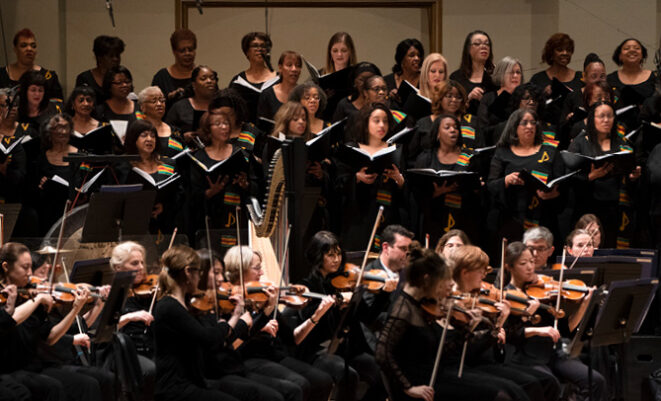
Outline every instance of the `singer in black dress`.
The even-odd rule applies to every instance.
[[[98,103],[103,102],[110,95],[102,89],[104,76],[109,69],[121,65],[121,55],[124,51],[125,45],[123,41],[118,37],[114,37],[103,35],[99,35],[94,40],[93,47],[93,51],[96,61],[96,67],[92,69],[81,72],[76,78],[76,87],[85,85],[91,88],[94,92]]]
[[[302,65],[302,60],[301,55],[293,51],[284,51],[281,55],[278,64],[278,69],[280,77],[280,82],[267,88],[260,94],[257,106],[257,117],[269,119],[273,119],[278,109],[288,100],[291,93],[296,86],[301,73]]]
[[[153,77],[151,85],[158,86],[166,97],[166,110],[178,100],[184,96],[185,89],[192,81],[191,75],[195,65],[195,61],[197,42],[195,34],[187,28],[181,28],[174,31],[170,37],[170,44],[175,61],[171,66],[160,69]]]

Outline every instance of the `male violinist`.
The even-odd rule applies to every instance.
[[[536,271],[551,268],[548,262],[548,260],[552,255],[555,249],[553,245],[554,240],[554,236],[548,228],[541,226],[533,227],[526,230],[523,236],[523,243],[530,249],[533,254]]]

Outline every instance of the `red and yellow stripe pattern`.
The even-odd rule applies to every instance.
[[[445,195],[444,203],[446,207],[457,209],[461,208],[462,202],[462,198],[460,194],[454,193],[450,193]]]
[[[170,137],[168,140],[168,147],[175,150],[179,151],[183,151],[183,145],[178,141],[177,140]]]
[[[174,175],[174,167],[170,165],[166,164],[160,164],[158,167],[158,171],[157,169],[158,174],[168,175],[169,176]]]
[[[241,201],[240,195],[235,193],[229,192],[225,192],[224,197],[224,204],[229,205],[236,206],[240,204],[240,199]]]
[[[468,139],[475,140],[475,130],[473,127],[467,126],[461,126],[461,134],[463,138]]]
[[[391,205],[392,201],[392,195],[390,191],[384,190],[378,190],[376,197],[377,204],[378,203],[387,206]]]
[[[221,247],[225,247],[228,248],[236,245],[237,243],[237,238],[231,235],[221,235]]]
[[[541,181],[545,184],[548,182],[548,174],[534,170],[532,170],[530,174]]]
[[[241,131],[239,135],[238,140],[240,142],[246,143],[252,146],[254,146],[255,140],[255,135],[252,133],[248,131]]]
[[[396,124],[398,124],[402,121],[407,117],[407,114],[400,111],[395,110],[391,110],[391,113]]]

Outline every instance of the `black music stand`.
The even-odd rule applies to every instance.
[[[73,283],[86,283],[95,286],[100,286],[110,284],[112,283],[115,273],[110,266],[109,262],[110,258],[100,258],[98,259],[85,260],[75,262],[70,273],[70,281]]]
[[[588,388],[592,389],[592,346],[602,346],[627,343],[633,334],[639,330],[648,311],[658,285],[658,279],[649,279],[624,280],[612,282],[608,288],[604,285],[594,292],[584,316],[570,345],[568,354],[572,357],[577,357],[585,344],[587,344]],[[588,400],[593,399],[590,391]]]
[[[7,242],[11,237],[19,215],[22,206],[19,202],[14,204],[0,204],[0,212],[4,217],[4,232],[2,238]]]
[[[141,235],[149,233],[149,221],[156,195],[156,191],[135,191],[135,186],[120,186],[121,191],[104,191],[92,194],[87,215],[83,229],[81,242],[105,242],[122,241],[122,235]]]
[[[118,323],[126,300],[128,296],[129,291],[133,285],[134,279],[137,273],[136,271],[122,271],[115,274],[111,287],[110,293],[108,297],[99,319],[99,324],[94,337],[94,342],[98,344],[112,341]]]

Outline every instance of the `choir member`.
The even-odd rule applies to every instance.
[[[590,107],[596,103],[601,102],[605,102],[614,103],[615,95],[612,89],[608,83],[604,81],[600,81],[592,84],[587,84],[583,89],[582,103],[588,111]],[[571,126],[571,130],[569,132],[569,140],[572,140],[578,136],[585,133],[587,122],[587,114],[586,117],[577,121]]]
[[[387,168],[380,174],[369,172],[367,167],[356,168],[342,163],[338,167],[337,187],[344,194],[345,202],[343,209],[342,236],[346,248],[352,250],[359,250],[365,248],[364,239],[369,237],[375,219],[380,205],[385,207],[382,224],[396,224],[402,222],[402,209],[405,201],[404,192],[405,179],[397,165],[393,164],[391,168]],[[355,128],[355,134],[356,142],[349,145],[373,154],[388,147],[385,140],[393,121],[390,111],[383,103],[368,104],[360,111]]]
[[[232,143],[240,147],[245,151],[261,159],[265,138],[265,134],[254,124],[249,121],[249,113],[248,106],[245,101],[238,92],[231,88],[227,88],[219,91],[210,104],[209,109],[209,113],[223,113],[229,116],[232,129],[230,133],[230,139]]]
[[[401,101],[397,97],[397,91],[404,80],[405,80],[415,87],[419,86],[421,64],[424,57],[424,49],[422,44],[418,39],[410,38],[402,41],[396,46],[395,59],[396,63],[392,68],[392,73],[385,76],[384,78],[388,87],[389,97],[395,101],[397,105],[401,107]]]
[[[468,112],[472,114],[477,114],[477,110],[480,102],[484,94],[497,89],[491,78],[494,69],[493,58],[493,51],[492,42],[488,34],[484,31],[476,30],[468,34],[465,40],[462,52],[460,68],[450,75],[450,79],[457,81],[463,86],[467,93],[468,108]]]
[[[16,61],[0,69],[0,88],[11,87],[19,84],[20,79],[26,71],[35,71],[43,76],[45,84],[45,99],[49,100],[53,99],[62,103],[63,97],[63,92],[56,72],[45,68],[35,64],[37,53],[37,42],[34,34],[29,28],[24,28],[16,33],[13,39],[14,52],[16,56]]]
[[[537,177],[545,183],[564,174],[564,166],[553,142],[544,138],[541,125],[535,112],[525,109],[519,109],[512,113],[497,145],[496,151],[491,162],[488,184],[494,207],[491,212],[492,224],[498,220],[497,227],[492,227],[493,233],[497,233],[498,237],[520,238],[526,228],[540,224],[549,227],[555,227],[554,219],[559,205],[552,201],[561,195],[557,184],[547,192],[525,185],[524,178],[519,174],[525,169],[532,177]]]
[[[158,134],[158,141],[160,144],[160,155],[168,157],[174,157],[184,150],[183,139],[177,127],[175,127],[163,121],[166,109],[167,100],[158,86],[151,86],[144,89],[138,93],[138,104],[143,116],[144,120],[150,122],[156,130]]]
[[[432,53],[425,57],[421,68],[419,90],[420,88],[420,95],[425,97],[431,99],[435,87],[448,80],[447,60],[439,53]]]
[[[420,233],[425,235],[429,234],[431,242],[436,242],[444,233],[454,228],[460,228],[468,233],[469,237],[477,238],[479,234],[478,212],[480,208],[480,200],[475,188],[465,187],[460,187],[457,182],[450,183],[450,180],[446,180],[441,184],[431,180],[431,185],[412,185],[412,191],[417,194],[416,198],[420,205]],[[460,133],[460,123],[453,115],[443,114],[436,118],[431,127],[431,132],[436,134],[430,148],[419,153],[414,168],[428,168],[438,171],[468,171],[473,154],[470,150],[462,147],[462,137]]]
[[[104,79],[106,72],[111,68],[121,66],[121,55],[125,49],[125,44],[119,37],[115,37],[104,35],[99,35],[94,39],[93,46],[93,51],[96,61],[96,67],[82,72],[76,78],[76,87],[87,85],[94,91],[97,102],[102,103],[110,94],[106,92],[102,89]]]
[[[553,78],[555,78],[566,86],[575,91],[579,90],[582,86],[582,75],[580,71],[575,71],[568,66],[574,51],[574,41],[570,36],[564,33],[557,33],[549,37],[542,51],[542,63],[550,65],[546,69],[535,74],[531,77],[530,82],[538,86],[547,96],[551,95],[551,83]]]
[[[184,96],[185,89],[192,81],[192,72],[195,67],[195,60],[197,45],[196,35],[190,30],[186,28],[181,28],[174,31],[170,37],[170,43],[174,59],[174,63],[168,67],[161,68],[153,77],[151,85],[159,87],[161,91],[166,97],[166,104],[168,108],[178,100]]]
[[[278,71],[280,78],[280,82],[264,90],[260,95],[257,107],[257,116],[268,119],[272,119],[278,110],[289,98],[290,94],[296,86],[301,73],[302,65],[302,57],[296,52],[287,50],[282,53],[278,61]]]
[[[326,107],[327,99],[325,92],[318,86],[312,82],[307,82],[296,86],[290,95],[289,99],[290,101],[299,102],[306,108],[308,117],[308,124],[312,133],[315,134],[330,125],[330,122],[324,121],[321,117]]]
[[[598,167],[591,163],[590,170],[577,174],[573,188],[576,194],[575,216],[579,216],[586,213],[593,213],[603,222],[604,234],[601,245],[606,248],[613,248],[618,242],[623,245],[627,244],[633,232],[631,225],[621,224],[631,215],[630,186],[641,176],[641,167],[637,166],[629,173],[618,172],[613,163],[608,162]],[[609,102],[597,102],[589,110],[586,132],[573,140],[569,147],[568,151],[592,157],[622,151],[633,151],[625,137],[619,135],[614,108]]]
[[[73,128],[74,134],[84,135],[100,126],[100,122],[92,116],[95,108],[96,98],[95,92],[90,86],[84,85],[82,86],[76,86],[70,95],[65,107],[65,112],[71,116],[73,123]]]
[[[374,64],[367,62],[360,62],[354,66],[349,78],[353,83],[353,93],[348,97],[342,98],[338,103],[333,115],[332,120],[334,122],[339,121],[346,117],[352,117],[368,103],[366,99],[365,88],[365,80],[373,75],[381,75],[379,68]]]
[[[588,108],[583,102],[583,94],[585,90],[585,86],[601,82],[606,82],[606,72],[604,62],[594,53],[589,53],[585,58],[583,66],[582,79],[585,85],[578,90],[575,90],[569,94],[567,96],[563,104],[563,108],[560,116],[559,125],[561,126],[571,119],[574,113],[579,109],[585,112]]]
[[[25,123],[38,127],[54,114],[62,112],[61,103],[49,100],[46,94],[47,86],[47,80],[39,71],[29,70],[23,74],[19,80],[19,89],[18,94],[19,98],[18,109],[18,122]]]
[[[27,160],[25,151],[21,143],[15,144],[22,137],[18,135],[19,124],[16,120],[17,114],[17,107],[11,103],[8,89],[0,89],[0,143],[6,150],[13,146],[9,152],[0,154],[1,163],[0,164],[0,199],[5,203],[17,203],[21,201],[23,193],[21,189],[25,183],[27,172]]]
[[[183,133],[184,139],[189,143],[192,139],[192,134],[199,126],[199,115],[208,110],[210,103],[218,91],[218,77],[217,73],[207,66],[201,65],[194,68],[191,74],[193,94],[191,97],[180,99],[168,110],[166,117],[164,121],[169,124],[179,128]]]
[[[324,74],[335,72],[356,64],[357,62],[357,55],[352,37],[347,32],[336,32],[329,40],[326,56],[326,62],[323,71]]]
[[[647,58],[647,48],[638,40],[634,38],[629,38],[620,43],[616,48],[612,57],[613,62],[621,68],[607,75],[607,81],[620,95],[625,87],[630,87],[640,94],[643,99],[651,97],[654,93],[654,89],[656,81],[656,75],[652,70],[642,68]]]
[[[104,91],[108,96],[104,102],[97,105],[96,112],[97,117],[102,121],[108,122],[112,124],[116,135],[123,141],[128,125],[137,119],[136,112],[140,111],[137,105],[137,101],[128,96],[133,92],[133,81],[131,72],[125,67],[120,65],[116,67],[112,67],[106,72],[102,87]]]
[[[512,111],[510,108],[509,101],[514,90],[524,81],[521,63],[518,59],[507,56],[497,63],[492,74],[493,83],[499,86],[498,90],[484,95],[480,103],[477,116],[480,133],[483,137],[487,139],[487,145],[491,145],[495,144],[493,132],[497,124],[506,121]]]
[[[249,68],[236,75],[230,80],[230,84],[234,82],[239,76],[259,90],[263,83],[276,77],[276,73],[268,69],[268,65],[265,61],[268,56],[270,58],[270,51],[272,47],[272,42],[270,37],[267,33],[259,32],[251,32],[243,36],[241,43],[241,48],[249,63]]]

